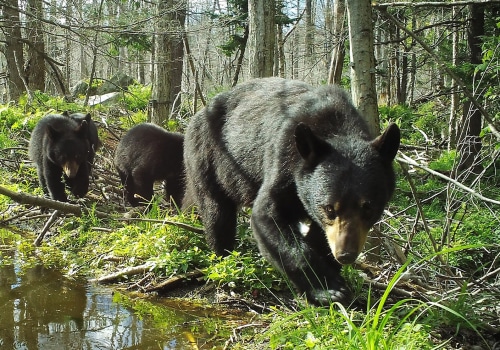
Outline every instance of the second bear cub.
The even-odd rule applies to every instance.
[[[146,204],[152,199],[154,181],[165,180],[165,190],[166,198],[171,199],[180,207],[184,191],[183,176],[183,134],[169,132],[158,126],[150,123],[142,123],[131,128],[120,141],[115,152],[114,162],[119,174],[122,183],[125,188],[128,202],[133,206],[137,206],[142,203]]]

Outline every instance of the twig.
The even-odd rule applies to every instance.
[[[20,204],[28,204],[41,207],[57,210],[61,212],[73,214],[80,217],[83,213],[87,213],[88,209],[82,206],[54,200],[37,196],[30,195],[25,193],[12,191],[0,185],[0,194],[9,197],[15,201]],[[110,216],[108,214],[103,212],[95,211],[94,213],[97,217],[102,218],[107,218]]]
[[[443,179],[452,183],[461,189],[465,191],[486,202],[498,205],[500,205],[500,201],[499,201],[485,197],[472,189],[453,179],[447,176],[418,163],[409,157],[400,152],[399,153],[403,157],[398,157],[395,159],[399,162],[402,162],[419,168],[429,173],[439,177]]]
[[[194,270],[196,271],[191,271],[184,274],[180,275],[173,276],[167,279],[160,283],[144,289],[145,292],[150,292],[162,290],[163,291],[176,288],[179,284],[187,280],[190,280],[201,277],[204,275],[202,271],[198,270]]]
[[[29,195],[25,193],[12,191],[4,187],[0,186],[0,194],[9,197],[20,204],[29,204],[42,207],[56,210],[62,213],[68,213],[73,214],[79,217],[90,211],[87,208],[82,206],[53,200],[41,197]],[[161,220],[141,218],[122,218],[118,220],[129,221],[151,222],[175,226],[199,234],[203,234],[205,230],[183,223],[165,220]],[[93,215],[101,219],[115,219],[117,218],[107,213],[94,210],[96,211],[92,211]]]
[[[125,276],[130,276],[145,273],[150,271],[154,268],[155,264],[151,262],[147,262],[147,263],[140,265],[126,268],[117,272],[107,275],[101,277],[96,279],[91,279],[90,282],[103,284],[107,283],[111,283]]]
[[[59,216],[62,213],[58,210],[55,210],[52,214],[49,219],[44,226],[42,230],[37,237],[34,242],[34,246],[39,246],[41,243],[46,233]]]
[[[168,225],[170,225],[184,229],[198,234],[203,234],[204,230],[201,228],[195,227],[191,225],[179,222],[177,222],[166,220],[153,219],[141,218],[122,218],[119,220],[126,221],[136,221],[147,222],[158,223]]]

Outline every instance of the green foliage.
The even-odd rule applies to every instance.
[[[430,168],[437,171],[444,172],[450,172],[452,169],[456,161],[457,161],[458,153],[456,150],[451,150],[449,151],[443,151],[436,160],[434,160],[429,163],[429,168]]]
[[[149,102],[151,98],[151,86],[144,86],[138,83],[128,86],[128,91],[122,94],[122,101],[125,106],[127,110],[136,112],[139,111],[144,111],[147,109]]]
[[[280,289],[283,287],[282,276],[274,270],[263,257],[256,257],[255,254],[234,251],[228,256],[224,257],[220,257],[213,254],[209,257],[209,263],[205,271],[207,279],[216,283],[220,286],[227,286],[232,289],[243,291],[251,292],[255,290],[270,289]]]
[[[430,102],[420,105],[417,111],[405,105],[383,106],[379,107],[380,118],[384,125],[392,121],[396,123],[401,129],[402,136],[401,137],[403,143],[416,144],[420,145],[428,143],[435,143],[441,139],[443,130],[447,130],[448,126],[447,116],[436,106],[434,102]]]

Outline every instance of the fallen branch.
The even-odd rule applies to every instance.
[[[188,280],[196,279],[203,276],[203,272],[199,270],[194,270],[196,271],[191,271],[184,274],[180,275],[173,276],[165,280],[160,283],[144,289],[145,292],[164,291],[170,290],[176,288],[181,283]]]
[[[59,216],[61,212],[59,210],[55,210],[51,216],[42,229],[42,230],[37,237],[34,242],[34,246],[39,246],[41,243],[45,235],[48,230]]]
[[[71,204],[37,196],[30,195],[25,193],[12,191],[4,187],[0,186],[0,194],[8,197],[20,204],[25,204],[37,206],[44,208],[53,209],[63,213],[72,214],[79,217],[90,212],[89,208],[76,204]],[[161,220],[141,218],[117,218],[117,217],[104,212],[97,211],[92,210],[92,214],[101,219],[115,219],[127,222],[137,221],[146,222],[151,222],[174,226],[196,233],[201,234],[205,233],[203,229],[183,223],[166,220]]]
[[[44,208],[52,209],[60,211],[60,212],[72,214],[78,216],[83,216],[81,215],[90,211],[88,209],[80,205],[67,203],[68,202],[62,202],[42,197],[30,195],[25,193],[12,191],[0,185],[0,194],[8,197],[20,204],[25,204],[37,206]],[[109,214],[97,211],[93,211],[93,214],[100,218],[108,218]]]
[[[90,282],[94,283],[98,283],[102,284],[115,282],[123,277],[127,276],[131,276],[145,273],[150,271],[154,268],[155,264],[151,262],[149,262],[142,265],[135,266],[126,268],[117,272],[107,275],[101,277],[96,279],[91,279]]]
[[[137,221],[146,222],[159,223],[167,225],[169,225],[181,228],[195,233],[202,234],[204,233],[204,229],[192,226],[184,223],[171,221],[167,220],[152,219],[142,218],[122,218],[119,220],[126,221]]]

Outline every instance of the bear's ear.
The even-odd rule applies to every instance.
[[[89,124],[85,118],[84,120],[82,120],[80,124],[76,130],[76,133],[81,134],[87,135],[86,134],[88,131],[88,126]]]
[[[84,120],[88,122],[87,123],[91,124],[90,123],[91,119],[91,114],[89,113],[88,112],[85,116]]]
[[[393,161],[397,153],[400,143],[400,129],[396,124],[392,123],[384,132],[384,133],[371,142],[372,145],[377,151],[385,161],[389,162]]]
[[[48,138],[52,141],[56,140],[59,138],[60,134],[60,132],[53,127],[54,126],[48,125],[46,127],[46,132],[48,136]]]
[[[63,116],[68,117],[70,116],[68,115],[70,115],[68,111],[64,111],[62,114]]]
[[[309,126],[301,122],[296,126],[294,135],[295,139],[295,143],[298,151],[302,158],[306,161],[307,165],[313,167],[317,165],[322,155],[326,154],[329,148],[327,143],[323,140],[316,136],[312,131]]]

